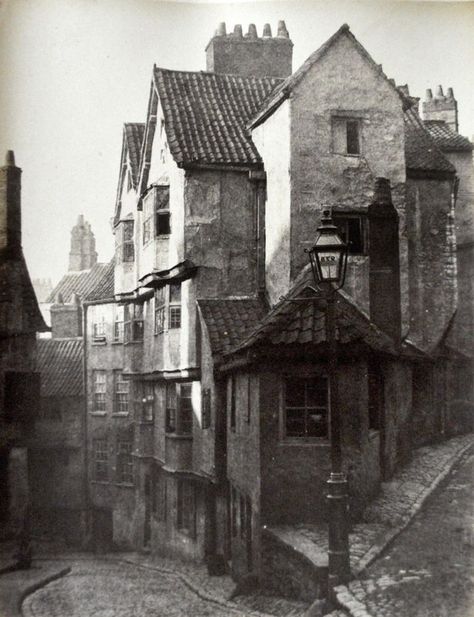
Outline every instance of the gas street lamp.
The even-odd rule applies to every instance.
[[[342,468],[341,429],[341,422],[338,399],[337,359],[335,335],[335,292],[343,286],[346,272],[348,246],[339,236],[337,228],[333,223],[330,210],[325,208],[315,243],[310,249],[305,249],[309,256],[315,283],[323,291],[326,301],[326,338],[328,345],[328,369],[330,400],[330,452],[331,468],[327,492],[329,527],[328,562],[328,594],[331,598],[333,587],[348,581],[350,577],[349,544],[348,537],[348,511],[347,480]]]

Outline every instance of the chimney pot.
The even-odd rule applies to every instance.
[[[249,38],[253,39],[257,39],[258,37],[257,30],[255,24],[249,24],[248,31],[246,36]]]
[[[71,296],[71,304],[76,306],[80,305],[80,299],[77,293],[73,292]]]
[[[452,87],[449,87],[447,90],[446,98],[451,99],[453,99],[454,98],[453,89]]]
[[[272,36],[271,28],[270,24],[266,23],[263,28],[263,38],[271,38]]]
[[[220,22],[216,31],[216,36],[226,36],[226,26],[225,22]]]
[[[234,35],[235,37],[242,38],[243,36],[242,25],[240,24],[236,24],[234,28]]]
[[[435,98],[438,99],[443,99],[445,98],[443,92],[442,86],[440,85],[438,85],[436,89]]]
[[[426,89],[425,100],[427,102],[432,100],[433,98],[432,90],[429,88],[430,89]]]
[[[5,160],[5,165],[8,166],[15,167],[15,158],[14,151],[12,150],[7,150]]]
[[[56,304],[64,304],[64,301],[63,296],[61,292],[59,292],[56,297]]]
[[[284,20],[279,20],[278,22],[277,35],[279,37],[285,38],[289,38],[289,34]]]

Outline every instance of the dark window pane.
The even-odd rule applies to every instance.
[[[346,127],[347,135],[347,154],[360,154],[359,135],[359,123],[356,121],[347,121]]]
[[[179,283],[177,284],[170,284],[170,302],[173,303],[179,303],[181,300],[181,284]]]
[[[304,407],[300,409],[286,409],[286,435],[289,436],[301,437],[305,435],[305,423],[304,416],[305,412]]]
[[[171,233],[170,226],[170,212],[158,212],[156,216],[156,235],[168,235]]]
[[[327,437],[327,424],[326,409],[319,409],[317,410],[307,410],[307,435],[314,437]]]
[[[307,382],[306,394],[307,396],[306,405],[309,407],[314,407],[318,406],[325,407],[327,406],[327,380],[324,378],[316,378]]]
[[[293,407],[304,406],[305,402],[305,380],[297,378],[286,379],[286,407]]]

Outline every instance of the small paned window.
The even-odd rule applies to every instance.
[[[103,315],[98,317],[97,321],[93,323],[93,334],[92,332],[94,342],[101,342],[105,341],[106,337],[105,335],[106,331],[105,319]]]
[[[93,396],[93,403],[94,411],[105,412],[106,410],[106,371],[102,370],[95,370],[92,374]]]
[[[316,437],[328,437],[328,383],[327,378],[315,376],[311,378],[301,378],[293,377],[285,379],[285,433],[287,437],[297,437],[301,438]]]
[[[117,482],[129,484],[133,484],[134,480],[134,476],[133,472],[134,468],[133,461],[133,440],[118,440],[117,445],[117,466],[116,470],[117,474]]]
[[[346,134],[347,154],[358,155],[360,154],[359,131],[359,122],[356,120],[348,120],[346,123]]]
[[[121,224],[122,228],[121,233],[121,238],[120,255],[122,262],[132,262],[135,260],[134,237],[134,221],[130,220],[131,221],[123,221]]]
[[[155,401],[154,384],[151,382],[144,382],[142,388],[143,388],[142,405],[142,422],[154,422],[154,405]]]
[[[166,299],[166,290],[167,290],[166,286],[155,290],[154,301],[155,305],[154,324],[154,334],[158,334],[163,332],[165,328]]]
[[[177,489],[177,527],[180,531],[188,534],[193,537],[196,535],[196,489],[194,484],[188,480],[178,480]]]
[[[176,430],[177,400],[176,383],[166,383],[166,432],[170,433],[174,433]]]
[[[363,255],[367,253],[367,240],[366,219],[365,215],[336,213],[334,211],[333,216],[334,222],[343,241],[348,244],[348,253],[354,255]]]
[[[114,319],[113,330],[113,341],[117,343],[123,342],[124,338],[124,307],[120,305],[115,305]]]
[[[106,438],[98,438],[93,440],[94,471],[94,479],[97,481],[108,481],[108,443]]]
[[[124,379],[123,374],[118,371],[114,371],[115,387],[115,401],[114,412],[120,414],[128,414],[129,410],[129,401],[130,381]]]
[[[143,303],[131,303],[124,306],[124,339],[125,343],[135,342],[139,342],[143,341]]]
[[[177,328],[181,328],[181,283],[175,284],[173,283],[169,285],[169,329]]]

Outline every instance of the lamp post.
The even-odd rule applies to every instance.
[[[337,228],[333,223],[330,210],[325,208],[315,243],[310,249],[305,249],[309,256],[315,283],[324,292],[327,305],[326,312],[326,338],[328,345],[328,368],[330,399],[330,452],[331,472],[327,482],[328,488],[327,498],[328,502],[329,532],[328,557],[328,595],[331,596],[334,587],[348,581],[350,577],[349,544],[348,537],[348,507],[347,480],[342,468],[341,431],[341,422],[338,399],[337,359],[335,333],[335,292],[344,285],[348,247],[339,236]]]

